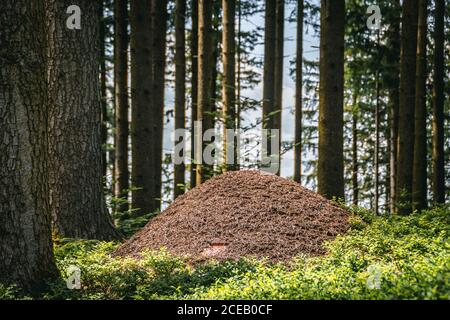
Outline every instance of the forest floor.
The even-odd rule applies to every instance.
[[[49,284],[49,289],[38,298],[45,299],[450,299],[450,205],[405,216],[387,216],[377,217],[369,212],[351,207],[350,228],[346,234],[325,243],[327,254],[320,256],[307,256],[301,254],[285,263],[275,263],[269,260],[243,258],[236,261],[208,261],[194,266],[182,257],[171,254],[163,250],[144,253],[142,259],[113,257],[112,253],[119,247],[119,243],[62,239],[56,241],[55,256],[63,278],[67,278],[69,270],[75,266],[81,269],[81,289],[68,289],[64,281]],[[0,299],[24,299],[14,287],[7,288],[0,286]]]

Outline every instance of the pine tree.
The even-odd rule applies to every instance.
[[[296,32],[297,36],[296,51],[296,77],[295,116],[295,126],[294,149],[294,181],[301,183],[302,167],[302,115],[303,101],[302,97],[303,77],[303,39],[304,5],[303,0],[297,0],[297,25]]]
[[[191,92],[190,96],[191,100],[191,156],[190,179],[190,186],[191,188],[195,187],[196,183],[196,165],[194,164],[195,154],[195,129],[194,125],[197,120],[197,112],[198,104],[197,106],[198,90],[198,0],[191,0],[191,24],[190,45],[191,79]]]

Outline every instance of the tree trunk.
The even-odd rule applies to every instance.
[[[185,26],[186,4],[186,0],[176,0],[175,9],[175,45],[176,43],[175,59],[175,129],[185,129],[185,91],[186,69],[185,35]],[[185,165],[183,160],[183,162],[174,166],[174,198],[175,198],[184,193],[185,177]],[[184,137],[180,137],[180,139],[175,141],[175,144],[184,143]]]
[[[114,62],[115,108],[115,166],[115,196],[123,200],[128,200],[129,179],[128,158],[128,147],[129,127],[128,112],[129,114],[128,93],[128,7],[127,0],[115,0],[115,13]],[[124,212],[128,210],[128,201],[121,201],[117,207],[117,211]]]
[[[276,45],[275,50],[275,69],[274,74],[275,80],[274,91],[275,89],[274,98],[274,117],[273,128],[279,130],[278,137],[278,146],[280,146],[280,150],[271,150],[272,154],[276,154],[278,163],[277,166],[277,170],[276,174],[280,176],[281,162],[281,139],[282,117],[282,103],[283,81],[283,71],[284,49],[284,0],[276,0],[276,30],[275,41]]]
[[[229,144],[227,137],[226,130],[232,130],[236,135],[236,98],[235,59],[235,51],[236,47],[235,34],[235,22],[236,4],[234,0],[222,0],[223,12],[223,37],[222,41],[223,53],[223,91],[222,95],[223,101],[223,107],[224,125],[225,131],[223,136],[225,167],[226,170],[233,170],[236,168],[237,160],[237,151],[236,146],[237,142],[234,137],[232,142],[233,146],[232,150],[228,150]]]
[[[201,123],[202,129],[201,131],[202,135],[209,129],[213,129],[213,117],[211,114],[211,95],[212,83],[211,79],[212,53],[212,9],[213,5],[212,1],[200,0],[198,13],[199,19],[199,27],[198,32],[199,36],[198,47],[198,96],[197,101],[198,105],[197,114],[197,120]],[[212,165],[204,163],[197,163],[196,172],[196,185],[200,184],[208,178],[212,172]],[[201,146],[202,156],[206,146],[211,142],[201,140]]]
[[[110,240],[119,238],[113,224],[106,207],[103,191],[101,131],[101,111],[100,90],[98,78],[99,72],[99,28],[98,3],[86,0],[71,1],[67,0],[48,0],[48,15],[49,55],[50,59],[48,71],[49,87],[49,167],[50,203],[55,231],[63,237]],[[81,30],[66,28],[67,8],[74,3],[81,8],[82,22]]]
[[[275,88],[275,59],[276,37],[276,1],[266,0],[265,3],[265,22],[264,45],[264,60],[263,83],[263,103],[262,126],[266,129],[274,129],[274,118],[273,114],[274,110]],[[270,134],[267,140],[267,146],[263,146],[261,147],[266,148],[261,151],[269,157],[272,153],[270,139]]]
[[[190,186],[191,188],[195,187],[196,183],[196,166],[194,162],[195,154],[195,139],[194,122],[197,121],[197,112],[198,104],[197,106],[198,86],[198,0],[192,0],[191,5],[191,14],[192,24],[190,48],[191,60],[191,157],[190,180]]]
[[[358,133],[357,129],[358,113],[358,97],[356,92],[353,97],[353,103],[354,105],[352,117],[352,179],[353,201],[353,205],[357,206],[358,204],[359,191],[358,180]]]
[[[318,192],[328,198],[344,198],[343,150],[343,118],[344,42],[345,0],[321,0],[320,59],[319,113],[318,181]]]
[[[53,255],[50,225],[50,211],[48,197],[47,118],[47,112],[45,56],[45,4],[43,0],[0,1],[0,45],[1,49],[0,58],[0,208],[0,284],[16,284],[27,291],[40,290],[47,280],[58,275]]]
[[[420,0],[419,4],[418,25],[417,45],[416,78],[415,117],[415,133],[414,150],[413,173],[413,210],[420,210],[427,208],[427,144],[426,121],[426,84],[427,72],[426,68],[427,60],[426,54],[427,22],[427,0]]]
[[[301,183],[302,167],[302,112],[303,102],[302,97],[303,75],[302,69],[303,63],[303,37],[304,5],[303,0],[297,0],[297,33],[296,56],[296,85],[295,108],[295,126],[294,149],[294,181]]]
[[[387,40],[387,48],[391,48],[388,51],[387,60],[389,68],[387,85],[388,85],[389,114],[390,140],[389,142],[390,146],[389,181],[390,191],[389,206],[391,214],[395,212],[396,196],[396,180],[397,158],[398,130],[399,93],[399,68],[400,46],[400,10],[401,6],[399,0],[395,0],[395,5],[399,12],[398,17],[390,24],[389,29],[390,35]]]
[[[399,121],[398,134],[397,167],[397,189],[396,193],[397,201],[396,205],[398,214],[407,214],[411,212],[412,178],[413,171],[414,143],[414,122],[415,88],[416,51],[417,37],[417,24],[418,10],[416,1],[408,0],[403,0],[403,7],[401,41],[400,87]]]
[[[102,152],[102,169],[104,180],[107,174],[107,142],[108,136],[107,125],[108,121],[107,110],[107,94],[106,63],[105,50],[106,26],[104,14],[104,5],[103,0],[100,2],[98,14],[99,14],[100,28],[99,32],[100,34],[99,38],[100,40],[100,80],[101,104],[102,108],[101,117],[101,130]]]
[[[444,129],[444,42],[444,24],[445,4],[445,0],[436,0],[435,11],[435,20],[434,43],[435,43],[434,56],[433,99],[433,118],[432,126],[433,130],[432,151],[432,157],[433,171],[432,175],[433,195],[433,200],[435,204],[444,203],[445,199],[445,180]]]
[[[379,160],[380,138],[380,77],[379,64],[381,63],[380,54],[380,32],[378,29],[377,36],[377,66],[375,78],[376,86],[376,95],[375,118],[375,139],[374,166],[375,170],[374,179],[375,184],[374,207],[374,211],[377,216],[379,213],[379,184],[380,186],[379,177]]]

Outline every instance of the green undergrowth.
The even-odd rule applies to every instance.
[[[65,281],[50,284],[48,290],[40,298],[47,299],[450,299],[450,206],[445,206],[404,217],[396,216],[375,217],[367,211],[352,208],[351,229],[347,234],[327,243],[328,255],[311,258],[300,256],[285,264],[275,264],[262,260],[243,259],[233,262],[209,262],[202,265],[190,266],[183,257],[175,257],[165,251],[147,252],[142,260],[113,258],[109,256],[119,244],[99,241],[58,240],[55,245],[55,256],[63,279],[69,276],[68,271],[75,266],[81,270],[81,289],[68,289]],[[0,286],[0,299],[22,298],[14,287]]]

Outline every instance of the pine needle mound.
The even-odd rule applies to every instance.
[[[324,241],[333,239],[339,234],[344,234],[348,229],[348,213],[330,201],[290,180],[273,175],[251,170],[229,172],[213,178],[176,199],[166,210],[152,220],[139,232],[117,249],[115,256],[126,256],[139,257],[144,250],[158,250],[163,247],[175,255],[187,256],[194,261],[202,261],[208,259],[224,260],[229,259],[236,260],[243,256],[269,259],[273,261],[285,261],[299,254],[320,255],[326,252],[323,246]]]

